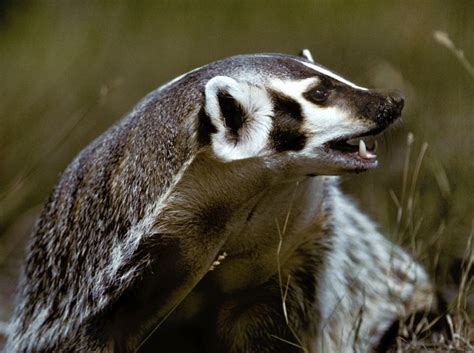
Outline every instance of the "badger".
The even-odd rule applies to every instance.
[[[415,312],[432,310],[437,304],[436,293],[425,270],[401,248],[385,239],[372,221],[339,191],[338,176],[374,169],[378,164],[376,151],[363,139],[379,134],[399,118],[405,101],[397,91],[362,88],[315,62],[307,49],[299,56],[276,54],[239,55],[217,61],[184,74],[148,94],[133,110],[79,153],[60,178],[39,217],[29,245],[6,349],[10,352],[145,352],[380,352],[387,348],[387,333],[397,321]]]

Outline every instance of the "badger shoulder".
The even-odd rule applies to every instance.
[[[44,206],[31,238],[12,327],[12,337],[17,337],[17,350],[21,340],[38,348],[52,342],[60,342],[62,337],[80,335],[77,330],[82,324],[100,311],[121,291],[108,287],[113,282],[114,288],[123,286],[110,277],[124,247],[119,245],[128,241],[133,228],[145,215],[151,204],[164,194],[179,170],[196,150],[192,128],[189,124],[190,116],[197,114],[196,101],[202,100],[202,95],[195,83],[184,80],[180,85],[165,91],[158,89],[147,96],[133,111],[110,128],[83,150],[65,170]],[[44,337],[37,342],[32,338],[39,336]]]

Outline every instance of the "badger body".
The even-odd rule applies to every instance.
[[[311,57],[270,54],[234,56],[194,70],[149,93],[130,113],[82,151],[65,171],[45,205],[30,242],[6,351],[105,351],[276,352],[363,352],[380,350],[386,329],[401,317],[420,310],[429,310],[435,301],[431,284],[424,270],[400,248],[384,239],[369,220],[338,189],[336,176],[366,170],[377,166],[376,154],[362,142],[356,148],[345,141],[381,132],[400,116],[404,100],[395,92],[363,89],[311,61]]]

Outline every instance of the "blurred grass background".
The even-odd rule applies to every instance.
[[[453,259],[462,257],[473,225],[474,209],[474,145],[474,81],[450,52],[433,40],[433,30],[446,31],[458,47],[464,50],[467,58],[474,60],[474,2],[470,0],[446,1],[315,1],[51,1],[0,0],[0,321],[7,321],[11,312],[14,289],[24,250],[25,243],[38,212],[60,174],[75,155],[93,139],[128,111],[145,94],[163,83],[193,68],[230,55],[257,52],[297,53],[301,48],[310,48],[316,60],[362,86],[400,89],[407,96],[403,122],[381,141],[381,167],[374,171],[344,178],[342,185],[380,225],[386,234],[413,248],[414,237],[417,257],[429,267],[441,286],[447,283],[446,273]],[[411,212],[403,214],[401,223],[397,221],[397,206],[390,194],[401,197],[409,131],[414,135],[409,162],[408,185],[416,168],[416,161],[424,143],[428,144],[413,192]],[[440,242],[433,240],[438,233]]]

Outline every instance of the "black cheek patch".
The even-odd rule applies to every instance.
[[[217,95],[217,96],[222,115],[224,119],[225,124],[229,130],[232,137],[236,138],[238,135],[238,133],[244,123],[247,119],[245,110],[231,95],[225,92],[221,91]]]
[[[270,139],[273,147],[277,152],[290,151],[298,151],[303,149],[305,145],[306,141],[306,136],[297,129],[284,123],[282,124],[275,124],[270,134]]]
[[[296,101],[291,98],[280,93],[275,91],[270,91],[271,97],[274,104],[274,109],[276,113],[287,115],[293,119],[301,122],[303,120],[302,113],[301,105]]]
[[[277,152],[290,151],[298,151],[303,149],[307,139],[305,135],[301,130],[303,121],[302,110],[300,104],[292,99],[276,92],[271,92],[272,97],[274,104],[274,108],[273,127],[270,133],[270,139],[272,146]]]

